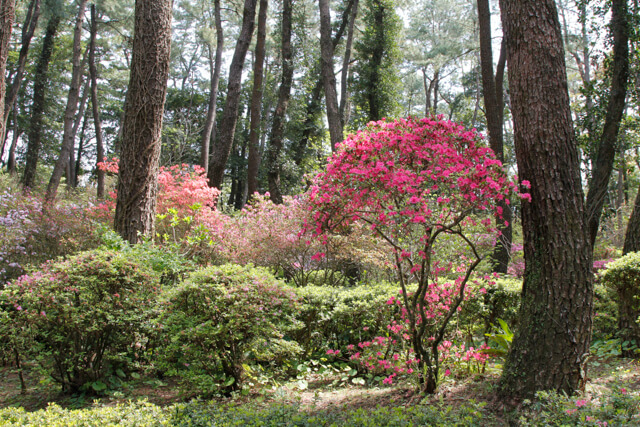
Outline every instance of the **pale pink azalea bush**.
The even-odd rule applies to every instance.
[[[313,218],[307,225],[321,241],[326,242],[328,233],[347,230],[355,224],[365,224],[378,239],[386,243],[394,262],[401,290],[400,303],[404,311],[403,321],[418,363],[420,384],[424,392],[431,393],[436,390],[440,361],[438,348],[444,338],[449,321],[467,296],[467,284],[482,259],[491,252],[497,231],[493,225],[493,216],[500,218],[502,213],[496,202],[503,199],[508,205],[510,195],[516,192],[516,186],[504,174],[501,164],[475,131],[467,131],[456,123],[432,118],[418,119],[410,118],[389,122],[381,121],[369,124],[366,129],[348,137],[329,161],[326,171],[318,175],[309,193]],[[417,283],[416,292],[408,292],[409,283]]]

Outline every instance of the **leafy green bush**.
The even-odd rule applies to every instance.
[[[345,349],[347,345],[354,344],[371,339],[378,335],[387,336],[387,328],[396,315],[399,319],[397,306],[387,304],[391,297],[398,297],[399,285],[387,283],[370,284],[351,287],[309,286],[297,288],[296,292],[302,303],[302,308],[297,318],[303,322],[303,328],[296,332],[295,337],[308,355],[320,352],[324,353],[328,348],[337,349]]]
[[[522,285],[522,279],[505,276],[494,280],[495,284],[488,285],[485,281],[479,281],[470,285],[471,289],[469,298],[462,306],[462,310],[457,319],[457,328],[465,332],[467,341],[471,341],[475,338],[482,337],[498,328],[498,319],[502,319],[513,330],[517,329],[517,324]]]
[[[535,401],[524,401],[523,408],[519,425],[524,427],[545,425],[564,426],[623,426],[640,425],[640,397],[637,392],[633,393],[622,387],[616,387],[612,392],[597,399],[592,399],[580,397],[572,397],[552,392],[538,392]]]
[[[134,361],[141,358],[144,351],[150,325],[151,309],[158,293],[158,280],[151,270],[130,260],[125,253],[103,250],[94,250],[71,257],[65,261],[50,262],[42,265],[42,271],[23,276],[0,291],[0,300],[7,316],[0,326],[0,335],[14,344],[14,349],[29,357],[35,357],[50,376],[62,385],[63,391],[75,392],[90,386],[97,392],[106,387],[104,380],[113,374],[123,377]]]
[[[630,253],[619,259],[608,264],[602,274],[601,279],[602,284],[615,293],[618,310],[618,323],[620,338],[622,339],[623,355],[628,356],[634,355],[634,351],[631,347],[635,348],[640,347],[640,324],[638,321],[640,314],[640,252]]]
[[[294,317],[297,307],[295,293],[265,269],[250,266],[225,265],[206,268],[195,272],[182,284],[167,292],[162,303],[161,323],[166,343],[162,352],[163,366],[169,373],[181,376],[187,384],[206,395],[222,390],[227,391],[240,389],[248,362],[273,362],[277,364],[299,351],[299,347],[293,342],[286,340],[284,334],[295,325]]]

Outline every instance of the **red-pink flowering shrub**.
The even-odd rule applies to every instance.
[[[509,196],[516,188],[507,178],[492,151],[483,144],[475,131],[467,131],[456,123],[430,118],[420,119],[409,118],[395,121],[370,123],[366,129],[348,137],[329,161],[326,171],[318,175],[310,192],[313,220],[308,226],[324,242],[329,231],[344,230],[357,223],[366,224],[375,235],[390,247],[402,292],[401,297],[405,326],[418,362],[421,387],[427,393],[435,392],[439,370],[439,346],[443,339],[449,321],[465,298],[466,285],[475,269],[492,247],[491,243],[497,233],[492,224],[492,217],[501,215],[501,208],[495,205],[498,200],[509,202]],[[410,282],[417,283],[417,290],[409,294],[407,287]],[[438,251],[447,252],[446,259],[438,259]]]

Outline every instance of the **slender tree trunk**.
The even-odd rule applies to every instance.
[[[515,146],[520,180],[530,181],[531,202],[522,201],[525,269],[519,327],[506,362],[501,381],[501,391],[504,396],[531,397],[537,390],[556,390],[571,394],[584,386],[584,367],[590,343],[593,290],[592,277],[592,252],[587,231],[577,147],[572,125],[561,31],[554,0],[501,0],[502,21],[507,47],[508,74],[515,133]]]
[[[242,27],[237,42],[233,58],[230,67],[227,95],[220,128],[213,151],[208,173],[209,185],[218,189],[222,187],[225,167],[232,147],[238,116],[238,112],[241,90],[241,77],[246,55],[252,36],[255,18],[255,12],[257,0],[245,0],[244,3]]]
[[[280,187],[280,170],[282,162],[280,158],[283,146],[285,122],[292,83],[293,75],[293,63],[291,47],[292,19],[292,5],[291,0],[283,0],[282,27],[282,46],[281,50],[282,64],[282,78],[278,95],[278,102],[273,117],[273,122],[271,136],[269,140],[268,161],[268,177],[270,198],[274,203],[279,204],[283,203],[283,199]]]
[[[41,146],[42,132],[42,121],[46,106],[46,93],[48,78],[48,70],[54,46],[55,36],[61,19],[59,15],[54,15],[50,19],[47,25],[43,42],[41,53],[37,63],[34,77],[33,98],[28,136],[28,140],[26,158],[26,163],[22,182],[25,189],[33,187],[35,181],[37,165],[39,158]]]
[[[349,79],[351,54],[354,34],[355,22],[358,11],[358,0],[353,0],[353,4],[351,6],[351,12],[349,18],[348,28],[342,67],[341,86],[341,95],[339,109],[340,116],[343,126],[347,126],[347,110],[349,103],[348,83]]]
[[[66,174],[68,181],[67,188],[73,188],[77,187],[77,177],[75,174],[75,142],[81,123],[84,123],[86,106],[90,89],[90,79],[87,78],[78,110],[74,121],[71,139],[72,142],[69,159],[66,168]]]
[[[1,0],[0,3],[0,114],[0,118],[4,117],[6,87],[5,73],[7,60],[9,52],[9,45],[11,37],[13,23],[15,16],[15,0]],[[4,153],[4,145],[6,129],[6,121],[0,121],[0,141],[2,141],[2,146],[0,150],[0,160]]]
[[[86,5],[88,0],[81,0],[79,6],[75,24],[73,44],[72,63],[72,75],[64,117],[63,135],[60,154],[55,164],[46,192],[46,199],[50,202],[54,200],[56,196],[60,181],[69,161],[69,157],[73,146],[73,129],[74,121],[79,99],[82,74],[81,48],[82,26]]]
[[[7,164],[7,170],[9,174],[14,175],[16,174],[16,158],[15,154],[20,133],[18,123],[18,109],[17,105],[14,105],[13,110],[13,129],[12,142],[10,147],[8,159]]]
[[[497,79],[502,83],[503,77],[494,76],[491,37],[491,14],[488,0],[477,0],[480,47],[480,60],[485,111],[489,136],[489,143],[497,158],[504,163],[503,134],[503,111],[502,86],[497,87]],[[492,255],[493,271],[500,273],[507,273],[512,240],[512,216],[511,207],[504,201],[499,201],[499,205],[502,210],[502,217],[496,215],[496,224],[500,234]],[[496,71],[504,73],[504,66]]]
[[[96,166],[97,188],[97,197],[100,199],[104,198],[105,184],[105,172],[97,167],[97,163],[103,162],[105,158],[104,142],[102,136],[102,128],[98,96],[98,89],[96,59],[96,47],[97,25],[96,8],[94,3],[91,7],[91,31],[89,53],[89,69],[91,84],[91,95],[92,113],[95,131],[96,145]]]
[[[320,22],[321,63],[321,70],[324,89],[331,145],[332,152],[335,152],[337,144],[343,140],[343,130],[337,97],[336,82],[333,66],[334,49],[331,38],[331,24],[330,17],[329,0],[319,0]]]
[[[125,103],[120,164],[114,227],[123,238],[131,243],[137,243],[142,235],[148,236],[153,235],[157,189],[157,180],[161,143],[161,131],[170,60],[172,0],[136,0],[134,37],[129,87]]]
[[[592,245],[595,243],[608,186],[616,154],[618,132],[624,111],[629,70],[629,29],[626,0],[612,0],[612,13],[610,27],[613,37],[614,49],[613,65],[610,94],[608,102],[605,120],[599,144],[591,181],[589,187],[586,204],[590,241]]]
[[[267,16],[268,0],[260,0],[260,5],[258,22],[257,37],[255,52],[254,75],[250,111],[249,155],[248,160],[247,174],[248,198],[251,198],[254,193],[258,191],[258,172],[261,160],[259,150],[259,141],[261,122],[261,115],[262,101],[265,51],[266,33],[266,20]]]
[[[10,114],[17,99],[19,89],[24,73],[28,53],[31,40],[36,28],[40,14],[40,0],[31,0],[27,12],[22,28],[21,45],[18,61],[11,85],[8,89],[5,100],[4,112],[4,116],[0,116],[3,122],[2,128],[5,129],[4,133],[0,133],[1,140],[5,142],[6,126]],[[0,151],[0,159],[4,151],[4,145]]]
[[[207,117],[204,128],[201,145],[201,165],[204,169],[206,174],[208,174],[210,160],[209,156],[211,141],[215,139],[215,129],[218,89],[222,63],[222,58],[224,43],[224,37],[220,9],[220,0],[214,0],[214,11],[216,31],[216,45],[215,62],[214,64],[210,45],[208,46],[209,52],[209,61],[211,88],[210,89]]]
[[[76,180],[75,184],[77,187],[77,179],[80,173],[81,169],[81,163],[84,147],[85,136],[87,123],[87,115],[83,116],[82,126],[80,132],[78,147],[77,156],[74,167],[74,175]]]

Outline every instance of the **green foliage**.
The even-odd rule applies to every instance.
[[[347,345],[359,343],[380,335],[384,336],[388,335],[387,327],[395,317],[400,317],[396,306],[387,304],[390,298],[398,296],[398,285],[389,283],[380,283],[353,287],[308,286],[295,289],[302,305],[298,318],[305,326],[296,333],[296,339],[308,355],[325,351],[329,348],[334,349],[345,349]]]
[[[151,270],[129,258],[126,253],[95,249],[62,261],[44,264],[41,271],[21,278],[13,282],[0,292],[0,303],[6,316],[0,325],[0,339],[15,343],[14,349],[38,360],[42,367],[54,380],[62,385],[63,391],[75,392],[92,387],[94,391],[103,391],[106,380],[118,373],[122,376],[144,353],[150,326],[151,308],[157,294],[158,279]]]
[[[182,284],[167,292],[162,303],[161,321],[165,342],[162,351],[162,365],[171,374],[179,375],[191,389],[209,395],[219,391],[240,390],[249,364],[272,361],[281,364],[283,360],[298,352],[298,346],[285,338],[285,332],[295,325],[294,316],[297,307],[295,295],[284,283],[274,278],[267,270],[250,266],[222,265],[203,269],[195,272]]]
[[[640,424],[640,397],[637,392],[631,392],[624,387],[616,386],[611,393],[598,399],[593,399],[569,396],[552,392],[537,392],[535,401],[525,401],[523,405],[523,413],[519,421],[519,425],[524,427],[531,426],[552,425],[561,426],[610,426],[636,425]]]

